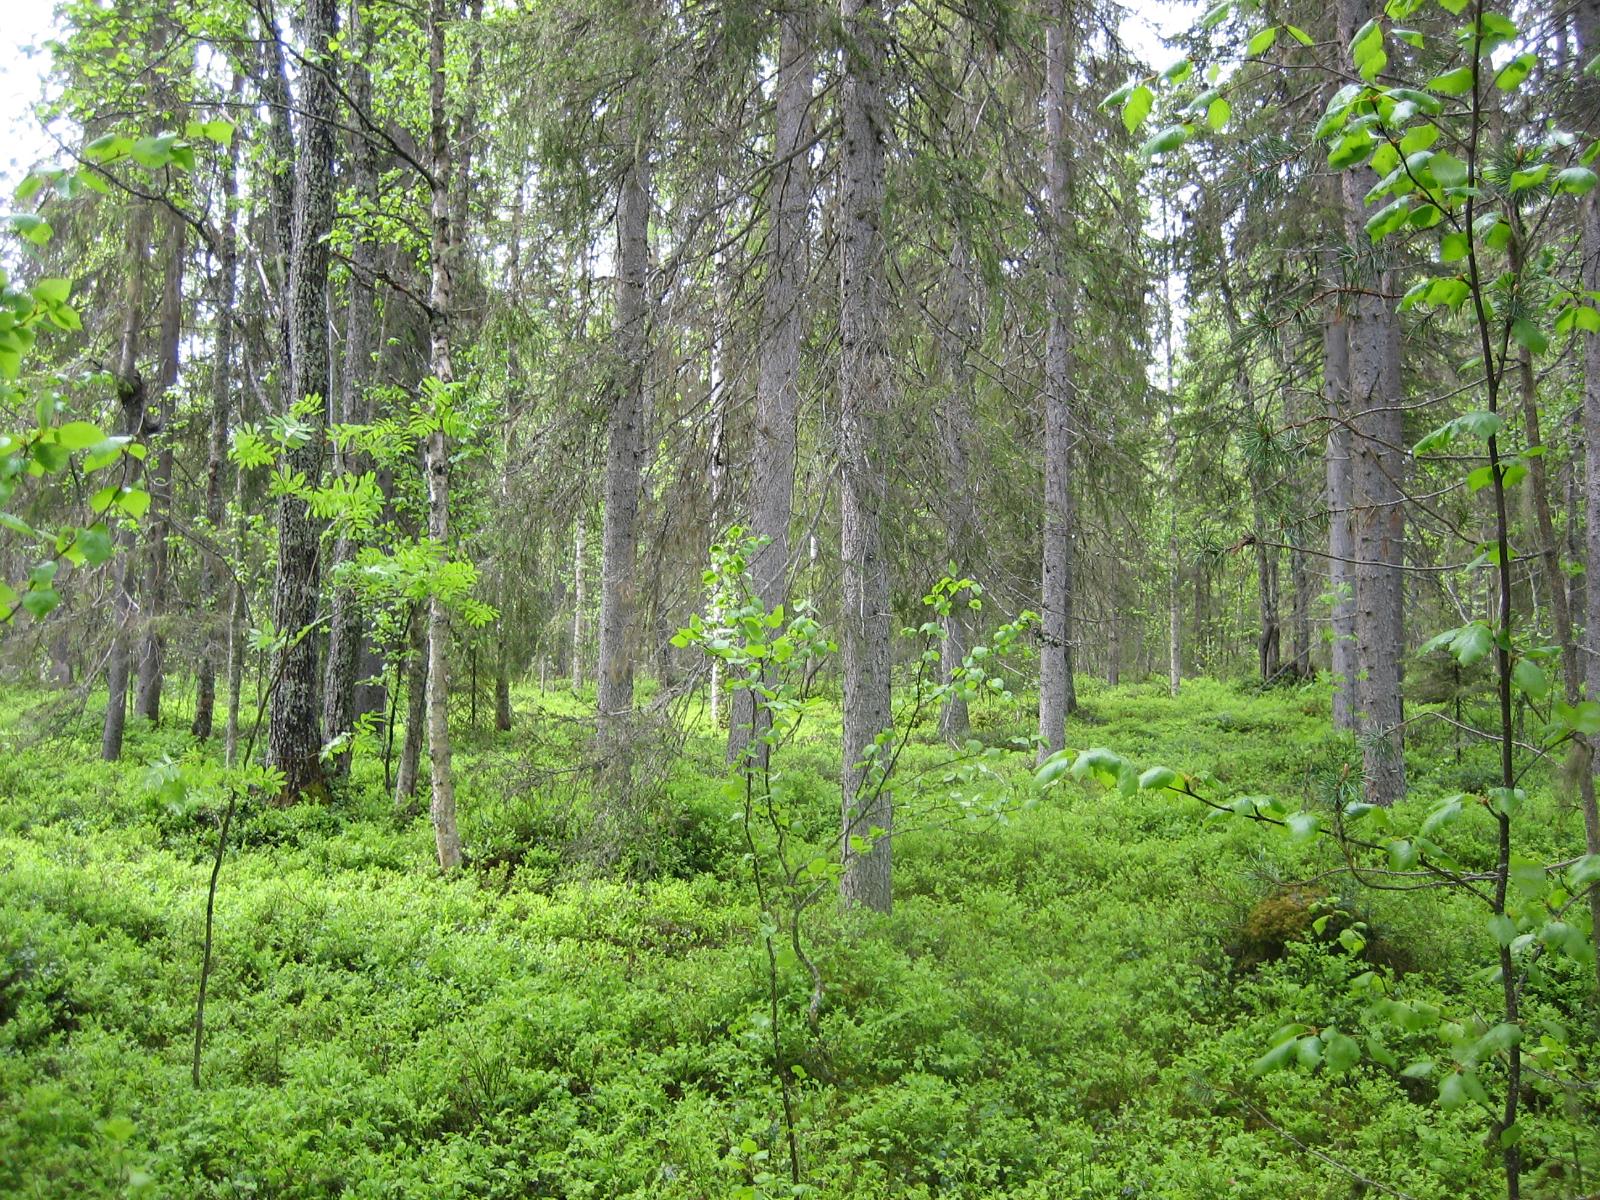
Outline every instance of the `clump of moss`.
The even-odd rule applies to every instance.
[[[1262,963],[1282,958],[1288,945],[1293,942],[1311,940],[1317,918],[1330,911],[1326,891],[1313,887],[1290,886],[1277,889],[1251,907],[1240,926],[1236,941],[1229,949],[1237,972],[1250,971]],[[1323,924],[1323,936],[1336,936],[1335,920]]]

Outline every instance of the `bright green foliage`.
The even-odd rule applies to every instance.
[[[59,741],[28,748],[13,695],[0,781],[0,1191],[17,1196],[225,1196],[252,1189],[292,1196],[520,1197],[539,1192],[691,1199],[787,1185],[759,913],[723,779],[721,736],[693,736],[670,779],[656,873],[635,883],[571,876],[562,855],[589,811],[554,776],[528,790],[514,765],[532,750],[537,768],[570,762],[574,698],[521,691],[517,733],[458,739],[463,832],[475,869],[448,883],[428,878],[433,849],[426,819],[395,818],[376,763],[358,756],[349,788],[329,807],[243,804],[221,896],[204,1091],[187,1083],[197,927],[225,776],[177,730],[134,730],[126,766],[78,762],[63,776]],[[1329,894],[1329,920],[1247,970],[1231,954],[1273,878],[1306,877],[1330,862],[1328,839],[1266,841],[1237,821],[1197,822],[1173,775],[1127,797],[1068,780],[996,825],[929,819],[897,829],[897,912],[869,928],[813,908],[806,942],[826,985],[815,1029],[805,1020],[812,981],[798,960],[779,963],[782,1051],[792,1079],[805,1179],[819,1197],[1121,1197],[1131,1181],[1153,1195],[1262,1194],[1341,1200],[1349,1184],[1284,1133],[1417,1197],[1480,1196],[1493,1188],[1481,1151],[1469,1080],[1494,1080],[1506,1032],[1473,1023],[1494,990],[1469,970],[1485,928],[1468,903],[1442,892]],[[1140,758],[1183,764],[1183,778],[1297,794],[1304,781],[1338,777],[1319,688],[1258,695],[1197,679],[1176,702],[1154,687],[1083,691],[1097,738]],[[827,844],[837,826],[838,709],[815,698],[784,749],[783,802],[800,840]],[[1587,1055],[1581,970],[1555,945],[1542,954],[1523,1044],[1559,1073]],[[1599,1171],[1586,1091],[1532,1114],[1522,1133],[1554,1171]],[[1417,795],[1393,819],[1414,831],[1453,782],[1443,741],[1417,746]],[[1024,707],[995,698],[974,704],[974,736],[998,746],[1032,727]],[[1572,826],[1542,780],[1528,794],[1532,853],[1556,844]],[[1469,863],[1487,847],[1483,815],[1469,806],[1432,834]],[[1309,1012],[1289,1070],[1256,1075],[1251,1064]],[[900,770],[914,776],[948,756],[930,723],[908,745]],[[1026,756],[998,759],[988,794],[1030,786]]]

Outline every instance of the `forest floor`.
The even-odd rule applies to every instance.
[[[193,1008],[222,784],[214,759],[193,749],[179,714],[162,730],[134,729],[124,764],[99,764],[93,703],[78,722],[39,718],[43,694],[9,693],[0,733],[0,1194],[9,1197],[723,1197],[791,1194],[781,1098],[772,1070],[767,963],[735,793],[727,789],[721,739],[704,726],[666,763],[663,783],[600,825],[584,774],[571,772],[584,698],[522,689],[512,732],[462,731],[456,759],[468,871],[448,881],[437,874],[426,810],[398,816],[370,753],[329,806],[243,806],[217,894],[215,958],[201,1088],[190,1084]],[[1493,1008],[1492,947],[1480,915],[1437,893],[1342,892],[1338,879],[1288,888],[1333,866],[1329,852],[1152,792],[1127,797],[1073,780],[1038,795],[1028,753],[1003,753],[969,781],[926,729],[901,760],[894,914],[840,913],[827,901],[806,912],[802,936],[825,989],[814,1028],[806,1020],[808,976],[790,956],[779,958],[780,1040],[793,1076],[797,1156],[817,1197],[1352,1197],[1357,1174],[1416,1198],[1496,1195],[1482,1112],[1435,1105],[1436,1084],[1366,1061],[1345,1073],[1250,1070],[1286,1021],[1361,1030],[1362,1001],[1348,983],[1377,963],[1406,995],[1456,1010]],[[1353,750],[1328,736],[1327,691],[1315,685],[1267,692],[1196,679],[1174,700],[1160,686],[1086,687],[1068,741],[1215,777],[1221,794],[1316,795]],[[1600,1126],[1592,1096],[1536,1110],[1525,1133],[1529,1197],[1579,1196],[1600,1186]],[[801,840],[825,849],[837,822],[837,709],[821,701],[779,760],[781,787]],[[1422,726],[1412,745],[1413,806],[1493,780],[1492,749],[1454,750],[1447,733]],[[1593,1028],[1584,972],[1573,966],[1535,988],[1533,1018]],[[1545,781],[1532,788],[1552,853],[1574,853],[1582,824]],[[1309,928],[1319,901],[1367,923],[1369,947],[1359,958]],[[974,731],[991,746],[1030,731],[1025,700],[977,706]],[[1487,836],[1469,825],[1463,855]],[[1429,1048],[1392,1046],[1405,1063]]]

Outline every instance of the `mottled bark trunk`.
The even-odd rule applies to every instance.
[[[1600,699],[1600,334],[1583,334],[1585,372],[1582,423],[1587,456],[1585,488],[1586,544],[1584,657],[1587,668],[1587,697]],[[1592,293],[1600,289],[1600,189],[1590,191],[1581,206],[1582,288]],[[1595,800],[1592,741],[1585,741],[1580,749],[1585,756],[1582,773],[1586,783],[1582,798],[1587,853],[1600,855],[1600,813]],[[1579,62],[1587,62],[1600,52],[1600,0],[1581,0],[1576,12],[1580,47]],[[1600,133],[1600,83],[1590,79],[1581,84],[1582,107],[1589,115],[1586,132],[1592,137]],[[1591,889],[1589,903],[1595,939],[1600,943],[1600,889]],[[1596,952],[1596,973],[1600,981],[1600,952]]]
[[[214,546],[201,552],[199,590],[204,625],[192,735],[203,742],[213,733],[217,667],[228,650],[228,633],[218,609],[222,593],[230,578],[230,566],[221,556],[223,533],[229,430],[232,420],[232,373],[235,315],[237,244],[237,167],[242,138],[232,140],[222,165],[220,226],[217,240],[216,323],[211,379],[211,412],[205,480],[205,531]],[[237,96],[242,86],[242,78],[236,75],[230,94]]]
[[[1051,0],[1046,35],[1045,106],[1048,199],[1045,238],[1048,319],[1044,368],[1045,443],[1039,722],[1042,756],[1058,750],[1064,746],[1066,718],[1075,706],[1071,641],[1076,514],[1071,478],[1075,431],[1073,409],[1074,389],[1071,338],[1072,300],[1065,256],[1070,236],[1070,151],[1067,115],[1072,37],[1063,0]]]
[[[182,290],[186,228],[181,218],[170,212],[166,217],[166,239],[163,287],[158,327],[158,367],[154,392],[160,408],[155,423],[160,431],[160,445],[148,476],[151,504],[144,534],[146,569],[142,599],[144,625],[139,652],[134,709],[135,715],[159,725],[166,650],[165,624],[169,586],[169,538],[171,525],[173,453],[170,430],[173,394],[178,378],[183,294]]]
[[[395,769],[395,808],[403,813],[410,813],[422,760],[422,742],[427,731],[427,623],[420,609],[411,614],[406,659],[405,692],[405,736],[400,743],[400,762]]]
[[[149,208],[140,202],[128,224],[127,242],[129,261],[125,284],[123,318],[115,378],[120,411],[119,434],[141,437],[145,423],[146,387],[137,365],[150,226]],[[101,757],[108,762],[120,759],[124,735],[133,638],[130,625],[136,608],[129,583],[134,536],[127,524],[119,523],[114,536],[118,552],[112,562],[113,638],[107,661],[108,702],[103,724]],[[139,472],[138,460],[134,460],[128,484],[136,483]]]
[[[877,737],[891,728],[890,623],[887,565],[883,552],[881,523],[886,491],[885,429],[891,385],[885,330],[885,252],[882,225],[887,128],[881,81],[886,30],[880,0],[841,0],[844,65],[839,94],[841,130],[839,215],[841,277],[839,415],[840,424],[843,708],[843,873],[840,884],[844,902],[888,913],[892,903],[892,805],[884,756],[878,752]]]
[[[1117,596],[1113,592],[1108,610],[1107,619],[1106,682],[1109,687],[1119,686],[1122,654],[1122,626],[1120,602]]]
[[[1358,675],[1358,725],[1361,735],[1367,801],[1391,805],[1406,792],[1402,721],[1404,507],[1401,486],[1404,469],[1398,318],[1390,299],[1392,280],[1365,249],[1356,265],[1355,292],[1348,307],[1349,371],[1349,419],[1352,435],[1354,501],[1355,623]],[[1364,197],[1377,180],[1371,169],[1363,168],[1342,175],[1346,242],[1353,247],[1369,248]],[[1359,27],[1375,14],[1370,0],[1340,0],[1340,38],[1346,45]]]
[[[790,555],[789,535],[794,487],[800,356],[805,330],[803,299],[807,269],[808,229],[812,182],[809,154],[815,61],[812,21],[807,5],[785,8],[780,18],[779,68],[776,90],[773,171],[767,197],[769,263],[762,300],[762,330],[758,348],[754,459],[750,493],[751,533],[769,540],[750,562],[754,591],[769,611],[784,602]],[[730,762],[740,754],[751,736],[755,713],[754,695],[745,690],[734,697],[728,752]]]
[[[429,0],[430,129],[429,140],[432,173],[429,326],[431,374],[446,389],[453,383],[450,331],[453,278],[461,235],[450,184],[455,167],[445,111],[446,71],[445,50],[446,0]],[[450,615],[444,598],[435,589],[428,599],[426,716],[431,777],[431,816],[440,868],[448,873],[461,867],[462,853],[457,823],[448,722]],[[441,562],[449,556],[450,461],[445,432],[435,427],[425,439],[424,468],[428,499],[428,535]]]
[[[495,682],[495,728],[502,732],[511,730],[513,723],[513,712],[511,698],[511,669],[509,645],[503,640],[498,647]]]
[[[411,615],[408,622],[407,670],[406,688],[407,708],[404,734],[396,772],[395,795],[395,809],[405,813],[410,813],[417,786],[426,722],[429,665],[425,632],[426,623],[422,609],[417,609]]]
[[[1179,553],[1177,506],[1178,485],[1177,472],[1177,434],[1170,385],[1171,368],[1169,360],[1164,470],[1168,493],[1167,570],[1167,605],[1168,617],[1167,658],[1169,693],[1175,697],[1180,693],[1182,675],[1182,626],[1181,593],[1182,571]],[[1169,324],[1168,332],[1169,354],[1171,333]]]
[[[1311,654],[1310,579],[1305,553],[1300,543],[1301,534],[1296,532],[1291,535],[1290,565],[1293,600],[1290,620],[1293,674],[1299,679],[1310,679],[1314,674]]]
[[[574,545],[574,605],[573,609],[571,678],[573,691],[582,689],[584,678],[585,598],[585,565],[587,513],[580,511],[575,520]]]
[[[338,418],[344,424],[359,424],[371,419],[365,392],[372,375],[375,323],[375,274],[378,263],[377,245],[365,230],[357,230],[352,244]],[[356,713],[356,682],[361,672],[363,648],[368,645],[367,615],[353,588],[336,583],[332,594],[324,683],[322,721],[323,739],[329,743],[352,731]],[[351,97],[358,108],[369,112],[372,102],[371,74],[360,62],[371,49],[371,34],[361,22],[361,3],[351,2],[347,38],[363,48],[351,65]],[[377,195],[378,175],[374,151],[364,133],[350,138],[351,189],[359,198]],[[366,456],[349,447],[335,450],[334,473],[359,475],[371,468]],[[356,539],[344,532],[334,542],[329,573],[335,575],[356,556]],[[334,756],[330,765],[333,776],[343,779],[349,772],[351,753],[348,747]]]
[[[964,238],[958,238],[948,276],[949,309],[945,316],[940,343],[945,388],[936,417],[944,475],[941,497],[945,530],[945,557],[965,576],[975,571],[978,541],[977,491],[970,465],[971,449],[975,441],[974,378],[966,357],[977,327],[972,256]],[[972,646],[974,620],[965,593],[956,597],[950,613],[942,619],[941,674],[948,686]],[[968,702],[956,691],[947,694],[940,716],[940,732],[947,741],[962,743],[969,734]]]
[[[633,703],[638,523],[644,438],[644,391],[646,370],[649,185],[649,166],[642,146],[621,180],[616,215],[617,261],[613,395],[608,421],[602,556],[597,707],[602,728],[610,726],[631,714]]]
[[[1329,517],[1328,560],[1329,593],[1332,597],[1330,648],[1330,670],[1333,685],[1332,716],[1336,730],[1355,730],[1357,667],[1355,632],[1355,553],[1352,514],[1351,434],[1347,419],[1349,392],[1348,324],[1341,310],[1333,310],[1323,325],[1323,377],[1328,429],[1325,458],[1326,498]]]
[[[288,402],[292,404],[328,394],[330,362],[326,300],[329,260],[328,241],[334,217],[334,127],[338,106],[332,76],[337,58],[334,47],[337,19],[334,0],[307,0],[303,34],[307,63],[300,76],[298,106],[302,120],[295,161],[293,227],[288,300],[290,356]],[[320,572],[318,533],[306,503],[296,496],[281,496],[277,507],[278,555],[272,600],[273,626],[286,641],[275,655],[267,740],[267,762],[284,775],[278,803],[292,803],[304,796],[325,796],[326,786],[321,759],[321,681],[316,630]],[[289,470],[302,472],[312,487],[320,481],[325,403],[317,403],[304,415],[312,435],[286,455]]]
[[[1264,488],[1253,471],[1250,487],[1257,579],[1257,601],[1259,628],[1257,640],[1258,670],[1262,683],[1271,682],[1278,675],[1280,667],[1281,627],[1279,582],[1279,552],[1267,542],[1275,539],[1269,525],[1268,502]]]

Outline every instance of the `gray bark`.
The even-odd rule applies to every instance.
[[[371,378],[374,352],[374,275],[379,261],[375,241],[358,230],[351,249],[343,362],[338,412],[341,423],[360,424],[371,418],[365,392]],[[356,713],[356,682],[362,666],[362,651],[370,644],[366,636],[366,615],[352,587],[337,585],[332,594],[324,684],[322,723],[324,741],[333,741],[352,730]],[[351,190],[360,197],[376,195],[378,184],[376,157],[366,136],[357,133],[350,141]],[[371,76],[358,55],[351,65],[351,97],[358,108],[370,111],[372,100]],[[370,468],[365,456],[349,448],[335,451],[335,473],[359,475]],[[353,559],[357,548],[354,539],[346,532],[336,539],[331,556],[330,575]],[[360,23],[361,3],[350,3],[349,38],[370,53],[371,39],[368,29]],[[352,755],[348,749],[334,756],[330,770],[335,777],[347,776]]]
[[[1074,389],[1071,341],[1072,300],[1065,256],[1070,237],[1070,148],[1067,122],[1068,86],[1073,49],[1066,8],[1062,0],[1051,0],[1046,32],[1045,95],[1048,200],[1045,244],[1048,316],[1044,370],[1045,450],[1039,722],[1042,756],[1060,750],[1064,746],[1066,718],[1075,706],[1071,641],[1076,512],[1071,480],[1074,436]]]
[[[890,621],[887,565],[883,553],[881,523],[886,491],[885,430],[891,384],[884,325],[885,249],[881,225],[885,179],[886,116],[881,88],[886,30],[880,0],[841,0],[844,68],[840,84],[840,251],[841,273],[839,417],[840,422],[843,712],[843,874],[839,885],[844,902],[888,913],[892,904],[892,804],[884,762],[875,755],[875,739],[891,728]]]
[[[445,53],[446,0],[431,0],[429,9],[430,133],[429,137],[432,174],[429,325],[431,374],[442,385],[453,383],[453,365],[449,340],[453,266],[456,253],[450,186],[453,165],[445,109],[446,72]],[[462,855],[457,825],[448,726],[449,611],[442,597],[435,590],[428,599],[426,716],[431,777],[431,816],[440,868],[448,873],[461,867]],[[446,435],[437,427],[428,434],[424,447],[424,474],[428,487],[428,537],[442,557],[448,555],[449,457]]]
[[[644,445],[644,393],[647,345],[647,307],[649,188],[649,167],[644,149],[640,146],[621,179],[616,215],[617,265],[615,308],[615,358],[612,402],[608,422],[602,557],[597,706],[601,726],[611,726],[632,712],[637,578],[638,518]]]
[[[302,118],[295,160],[292,248],[289,276],[289,403],[327,395],[330,360],[326,303],[329,260],[328,240],[334,217],[334,128],[336,94],[331,75],[337,57],[332,45],[337,23],[335,0],[307,0],[303,34],[308,62],[300,77],[298,105]],[[272,597],[274,628],[289,641],[275,655],[267,741],[267,762],[284,774],[279,804],[327,794],[321,760],[321,681],[315,632],[320,577],[319,538],[306,503],[295,496],[281,496],[277,507],[278,557]],[[287,455],[289,469],[302,472],[312,487],[319,481],[324,437],[323,404],[318,404],[308,416],[313,435]]]
[[[977,486],[970,469],[971,448],[975,440],[974,379],[966,356],[976,328],[975,297],[971,252],[963,236],[958,238],[947,277],[949,304],[940,339],[945,388],[936,416],[944,475],[941,493],[945,539],[945,557],[965,576],[974,571],[978,540]],[[947,686],[972,646],[974,624],[965,593],[955,598],[950,613],[942,619],[941,673]],[[968,703],[953,691],[946,698],[940,716],[940,734],[947,740],[960,743],[969,735]]]
[[[1586,618],[1583,645],[1589,699],[1600,698],[1600,334],[1585,334],[1583,343],[1585,371],[1582,422],[1587,464],[1585,484]],[[1582,288],[1591,292],[1600,289],[1600,189],[1590,191],[1583,203],[1581,219]],[[1587,853],[1600,855],[1600,811],[1597,807],[1593,782],[1593,744],[1585,743],[1581,748],[1589,760],[1582,766],[1589,785],[1583,789],[1582,798]],[[1580,47],[1579,62],[1587,62],[1600,51],[1600,0],[1582,0],[1576,11]],[[1600,83],[1589,80],[1582,85],[1583,106],[1589,115],[1587,134],[1600,134]],[[1594,936],[1600,942],[1600,889],[1591,889],[1589,901]],[[1600,982],[1600,954],[1596,954],[1596,973]]]
[[[800,355],[806,329],[802,303],[807,272],[808,231],[812,184],[809,154],[815,61],[811,13],[806,5],[798,4],[781,12],[773,168],[768,194],[768,268],[762,300],[762,332],[758,349],[754,458],[751,487],[751,533],[769,540],[749,566],[756,594],[769,611],[784,601],[790,554],[789,531],[792,516]],[[753,694],[743,690],[734,696],[727,757],[734,760],[748,743],[756,713]]]
[[[1328,421],[1328,434],[1325,460],[1327,505],[1329,514],[1328,551],[1329,590],[1332,597],[1330,664],[1333,686],[1332,715],[1336,730],[1355,730],[1357,667],[1355,637],[1354,541],[1352,519],[1351,435],[1346,419],[1349,384],[1348,325],[1341,310],[1332,311],[1323,326],[1324,389]]]
[[[123,318],[115,378],[120,411],[119,434],[141,437],[145,423],[146,387],[137,365],[150,226],[149,208],[140,202],[128,224],[127,243],[129,267],[126,273]],[[120,759],[125,728],[133,633],[130,625],[136,608],[129,584],[130,557],[134,540],[131,530],[119,522],[115,535],[117,554],[112,563],[113,638],[107,661],[108,702],[102,729],[101,758],[107,762]],[[134,460],[128,484],[133,486],[139,477],[139,460]]]
[[[574,593],[571,676],[573,691],[582,689],[584,679],[585,553],[587,514],[581,510],[575,519],[574,546]]]
[[[145,530],[146,569],[142,601],[144,626],[139,655],[134,707],[135,715],[159,725],[166,647],[165,619],[169,585],[169,537],[171,524],[173,452],[168,426],[172,415],[172,392],[178,382],[185,236],[185,223],[174,213],[168,213],[162,298],[158,326],[158,369],[154,394],[161,407],[154,422],[161,430],[160,445],[148,476],[151,505]]]
[[[222,164],[220,229],[217,241],[216,324],[211,380],[211,415],[205,483],[205,516],[207,532],[220,549],[225,512],[224,496],[229,430],[232,419],[232,376],[237,247],[237,173],[240,139],[234,139]],[[218,612],[220,595],[230,572],[217,553],[204,551],[200,562],[200,599],[205,623],[197,683],[196,709],[190,732],[199,740],[208,740],[213,732],[217,667],[227,651],[228,636]],[[231,93],[237,96],[243,80],[236,75]]]
[[[427,652],[424,615],[420,610],[412,613],[408,622],[407,677],[406,683],[407,709],[405,728],[396,775],[395,804],[397,811],[410,812],[417,785],[426,724],[429,663]]]
[[[1405,793],[1402,723],[1404,505],[1400,484],[1404,473],[1398,318],[1385,294],[1392,292],[1390,274],[1373,262],[1365,229],[1365,196],[1376,181],[1375,173],[1365,167],[1342,175],[1346,242],[1363,251],[1349,314],[1349,420],[1352,433],[1354,503],[1355,627],[1359,680],[1357,721],[1361,736],[1367,801],[1389,806]],[[1347,44],[1357,29],[1375,13],[1370,0],[1340,0],[1341,40]]]

